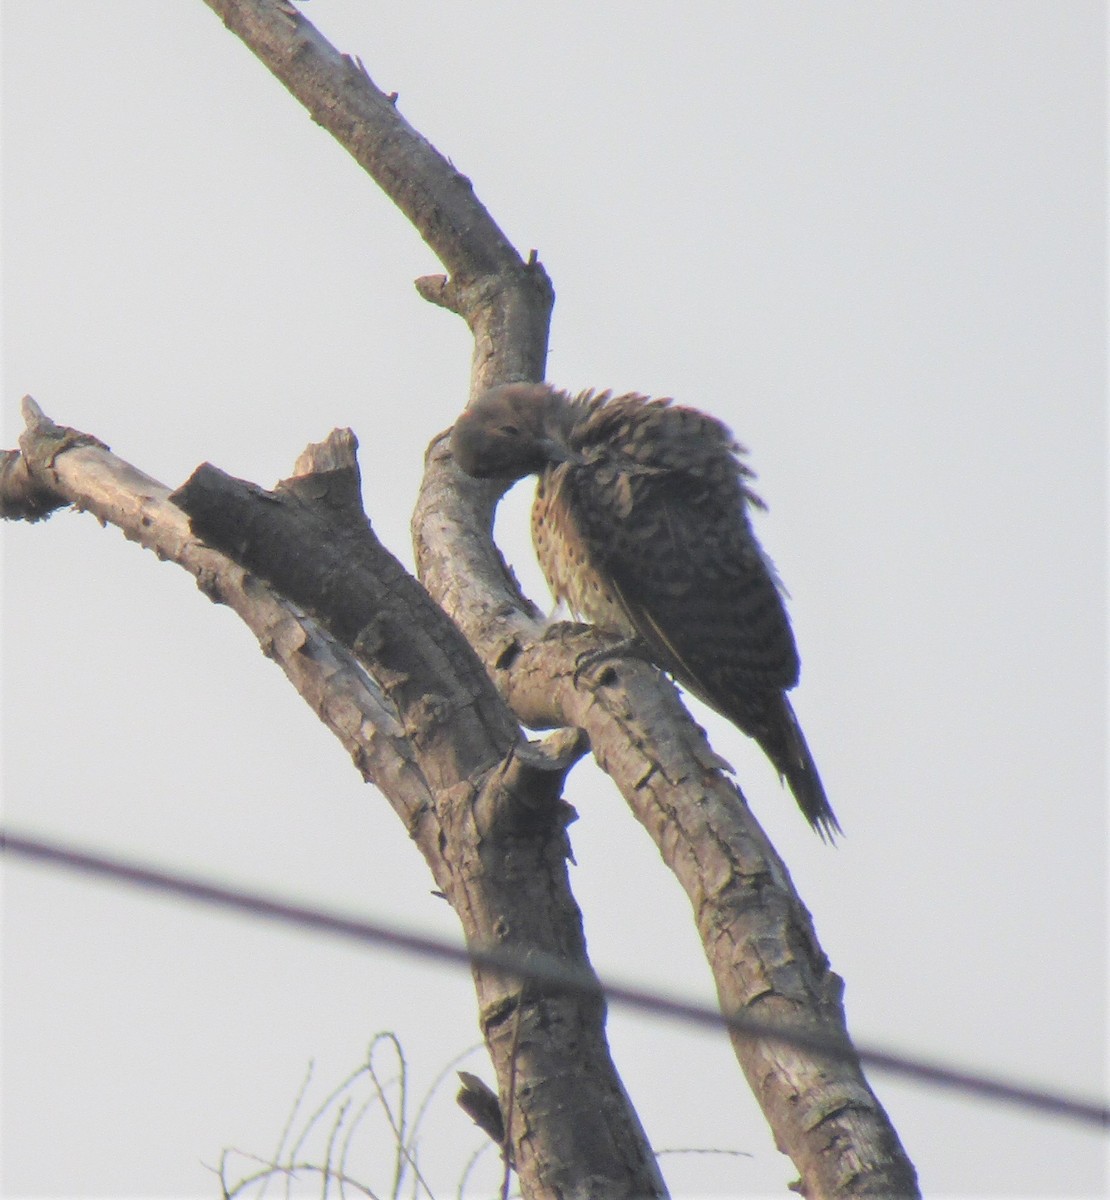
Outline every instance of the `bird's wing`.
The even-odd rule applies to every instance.
[[[664,668],[723,714],[737,718],[745,695],[791,688],[798,679],[798,656],[778,585],[749,525],[742,485],[730,460],[717,469],[695,475],[679,470],[570,470],[561,492],[567,518],[574,524],[597,572],[606,580],[628,619]]]

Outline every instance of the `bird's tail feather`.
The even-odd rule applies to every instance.
[[[814,761],[789,701],[783,692],[769,701],[766,728],[757,735],[757,740],[791,790],[802,813],[822,839],[832,843],[843,832],[828,800]]]

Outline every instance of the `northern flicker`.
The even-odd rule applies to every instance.
[[[517,479],[533,473],[540,477],[531,522],[538,560],[556,599],[599,627],[637,639],[657,666],[758,742],[791,789],[805,817],[824,839],[841,831],[786,693],[798,682],[799,660],[776,571],[758,543],[750,523],[749,508],[765,506],[748,486],[753,474],[740,458],[744,452],[721,421],[693,409],[636,394],[583,393],[573,397],[544,384],[510,383],[486,391],[457,421],[450,440],[454,459],[465,472],[475,477]]]

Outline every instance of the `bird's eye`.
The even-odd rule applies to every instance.
[[[518,436],[520,432],[519,427],[510,423],[500,426],[499,432],[509,436]]]

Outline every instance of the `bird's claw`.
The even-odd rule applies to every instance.
[[[604,646],[585,651],[577,656],[572,678],[575,687],[579,687],[587,674],[600,666],[604,668],[588,681],[594,689],[609,682],[615,677],[615,669],[611,660],[632,656],[646,658],[643,645],[638,638],[629,636]]]

